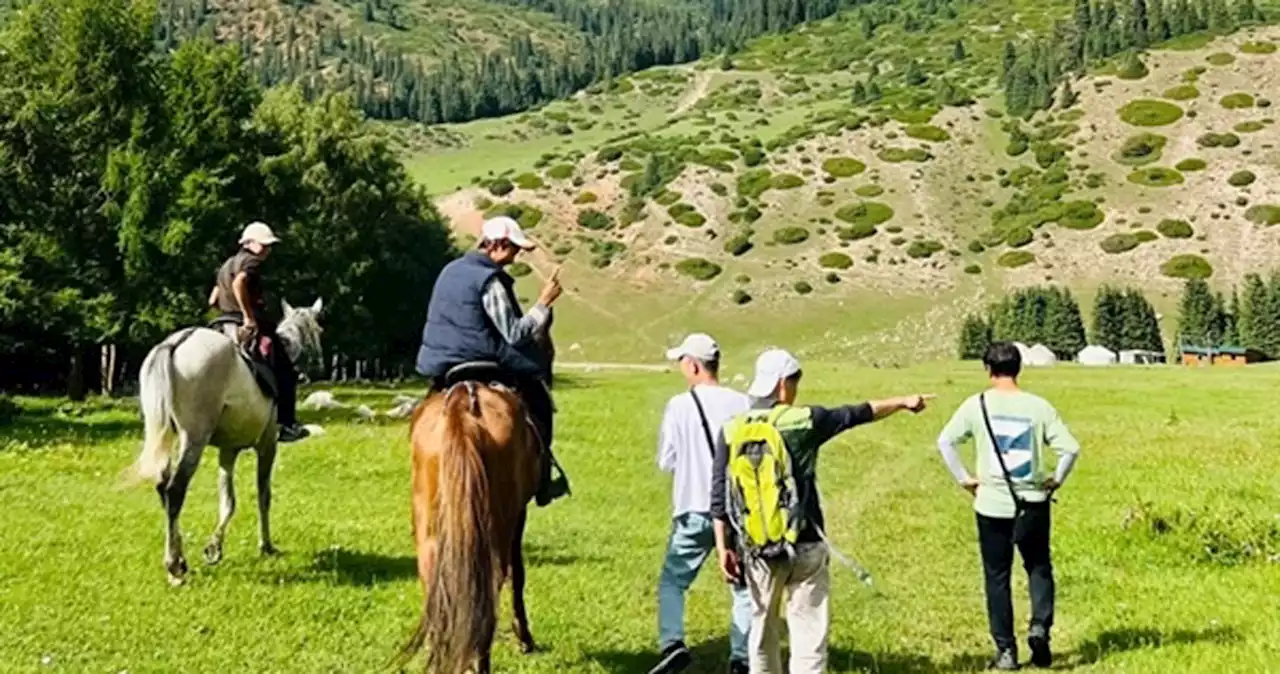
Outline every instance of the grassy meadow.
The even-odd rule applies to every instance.
[[[241,508],[232,524],[222,566],[205,568],[198,554],[214,524],[216,463],[209,453],[193,485],[182,522],[193,572],[185,588],[169,588],[161,567],[162,513],[151,489],[120,490],[115,479],[139,447],[140,433],[133,401],[97,401],[78,408],[48,399],[22,399],[20,412],[0,430],[0,488],[5,506],[0,556],[0,670],[8,672],[381,672],[418,617],[420,596],[410,535],[408,454],[405,421],[358,422],[351,411],[303,412],[303,421],[325,424],[328,434],[283,448],[275,476],[274,536],[283,556],[258,558],[252,456],[243,456],[237,473]],[[1024,384],[1054,401],[1083,445],[1083,455],[1057,506],[1055,544],[1059,597],[1055,643],[1060,667],[1093,672],[1264,672],[1280,661],[1280,625],[1271,600],[1280,593],[1280,575],[1267,558],[1280,552],[1275,518],[1280,511],[1280,434],[1272,407],[1280,369],[1194,370],[1170,367],[1089,370],[1066,366],[1027,373]],[[812,362],[800,397],[807,403],[837,403],[918,391],[937,392],[936,408],[851,431],[827,447],[819,471],[831,538],[875,574],[875,590],[864,588],[845,568],[833,566],[831,672],[947,672],[979,669],[989,651],[972,512],[965,494],[952,485],[932,442],[954,407],[984,382],[975,364],[875,369]],[[644,673],[656,651],[656,584],[669,524],[669,484],[653,463],[656,429],[664,400],[684,387],[677,374],[567,374],[556,391],[560,411],[558,453],[572,478],[575,496],[532,514],[527,543],[530,615],[541,653],[520,657],[506,628],[494,650],[497,671]],[[699,657],[695,672],[722,671],[728,596],[710,565],[692,591],[688,607],[689,641]],[[400,390],[337,388],[339,401],[386,410]],[[1025,620],[1025,580],[1014,580],[1019,624]],[[746,354],[726,365],[730,379],[750,366]]]

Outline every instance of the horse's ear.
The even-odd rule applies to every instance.
[[[293,313],[294,309],[286,300],[282,299],[282,307],[285,317]]]
[[[317,299],[311,308],[316,315],[320,314],[323,308],[323,302],[322,298],[317,298]]]

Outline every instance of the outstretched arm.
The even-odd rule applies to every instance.
[[[547,308],[540,303],[531,308],[528,314],[518,318],[505,287],[496,278],[489,281],[485,288],[482,300],[485,311],[505,340],[513,346],[519,346],[533,340],[535,333],[546,324],[548,313]]]
[[[833,408],[812,407],[813,432],[818,444],[824,443],[833,437],[856,426],[882,419],[902,410],[909,410],[915,413],[924,411],[927,400],[932,399],[934,395],[913,395]]]

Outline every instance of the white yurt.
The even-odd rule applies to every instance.
[[[1077,355],[1076,359],[1079,364],[1091,366],[1103,366],[1116,364],[1118,360],[1117,354],[1104,346],[1096,345],[1090,345],[1081,350]]]
[[[1013,343],[1019,354],[1021,362],[1024,364],[1028,363],[1030,356],[1030,350],[1028,346],[1023,343],[1014,341]]]
[[[1027,365],[1038,367],[1051,366],[1055,364],[1057,359],[1054,353],[1047,347],[1042,344],[1037,344],[1030,348],[1027,352],[1025,363]]]
[[[1119,361],[1124,364],[1158,364],[1165,362],[1165,354],[1160,352],[1145,350],[1122,350],[1119,355]]]

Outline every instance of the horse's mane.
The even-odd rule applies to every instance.
[[[309,308],[291,310],[277,328],[277,333],[284,342],[287,350],[291,351],[290,358],[296,362],[302,354],[319,355],[322,351],[320,336],[322,331],[316,316],[316,312]]]

